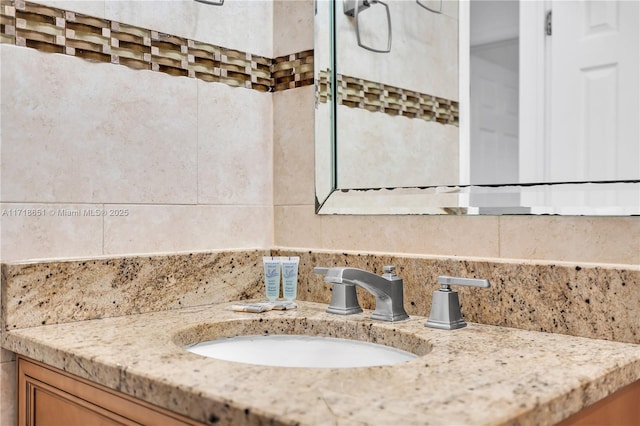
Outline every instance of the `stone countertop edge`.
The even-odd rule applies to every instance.
[[[326,305],[299,301],[297,310],[268,312],[259,314],[231,312],[227,303],[13,330],[2,334],[2,347],[44,363],[207,424],[323,424],[449,424],[534,425],[553,424],[640,379],[640,345],[470,323],[466,328],[450,331],[433,329],[423,326],[426,318],[413,316],[407,321],[386,323],[370,319],[371,311],[349,316],[325,314]],[[266,333],[274,334],[303,333],[372,340],[427,354],[399,365],[342,369],[303,369],[249,365],[207,358],[185,351],[182,345],[226,335]]]

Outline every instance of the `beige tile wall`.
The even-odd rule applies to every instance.
[[[197,195],[199,203],[230,205],[272,205],[272,145],[265,142],[265,135],[273,135],[272,98],[270,94],[256,91],[197,81],[198,93],[198,125],[197,129],[198,147],[198,165],[197,172],[198,178]]]
[[[84,0],[86,1],[78,0],[40,0],[35,3],[51,7],[54,7],[103,19],[105,18],[105,0]]]
[[[430,181],[433,185],[457,183],[459,178],[459,171],[456,164],[459,148],[458,140],[459,128],[450,124],[444,125],[438,122],[394,116],[380,112],[372,112],[362,109],[339,105],[337,108],[341,123],[338,127],[337,155],[341,160],[337,165],[338,180],[343,188],[415,187]]]
[[[274,13],[273,28],[273,57],[286,55],[314,48],[314,2],[310,0],[298,0],[294,1],[278,0],[273,2]]]
[[[197,86],[195,79],[169,78],[159,73],[139,71],[107,64],[97,64],[64,55],[42,53],[21,47],[2,45],[3,183],[3,202],[148,203],[172,203],[195,204],[197,200]]]
[[[0,208],[4,212],[23,209],[42,213],[42,216],[28,216],[24,214],[19,216],[1,217],[0,242],[0,255],[4,261],[16,259],[29,259],[59,257],[75,257],[98,256],[103,255],[103,224],[104,218],[100,216],[65,216],[86,210],[95,211],[103,209],[103,204],[17,203],[0,203]]]
[[[269,248],[272,242],[271,230],[273,221],[272,206],[218,205],[196,205],[192,206],[178,205],[108,205],[107,208],[129,209],[128,217],[104,217],[104,254],[112,255],[127,253],[163,253],[212,250],[212,248],[226,249],[245,248]]]
[[[68,56],[46,53],[10,45],[2,45],[2,161],[2,221],[0,255],[3,261],[43,258],[62,258],[108,254],[147,253],[211,249],[268,247],[272,242],[272,100],[269,94],[220,84],[91,62]],[[87,215],[89,209],[103,211],[105,215]]]

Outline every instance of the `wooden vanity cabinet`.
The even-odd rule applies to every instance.
[[[18,390],[18,409],[17,414],[18,426],[77,426],[144,425],[203,425],[193,420],[84,379],[27,358],[19,356],[17,360]]]
[[[636,381],[601,400],[559,423],[558,426],[603,426],[607,425],[626,426],[636,426],[640,425],[640,381]]]

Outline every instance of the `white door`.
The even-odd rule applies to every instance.
[[[470,148],[472,160],[470,170],[471,183],[475,185],[492,184],[518,183],[518,74],[516,70],[490,62],[474,54],[473,47],[470,59],[471,74],[470,81],[470,132],[472,144]],[[491,207],[517,206],[520,198],[516,192],[496,193],[479,193],[470,194],[470,205],[481,208],[485,212],[489,213]]]
[[[548,128],[545,160],[546,182],[640,179],[640,31],[640,2],[636,0],[577,1],[555,0],[549,3],[552,14],[552,34],[547,37],[547,86],[546,119]]]
[[[488,61],[471,53],[471,76],[470,86],[471,110],[470,114],[471,128],[471,156],[472,160],[470,173],[472,184],[485,184],[518,183],[518,76],[516,71],[507,68]]]

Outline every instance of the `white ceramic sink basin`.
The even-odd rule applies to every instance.
[[[217,339],[186,346],[185,350],[204,356],[229,361],[261,365],[287,367],[326,368],[346,368],[392,365],[416,359],[417,355],[395,348],[378,344],[347,339],[318,336],[294,335],[251,335]]]
[[[246,319],[215,321],[189,325],[173,336],[173,343],[184,350],[206,357],[247,364],[286,367],[321,368],[350,368],[391,365],[406,362],[429,353],[433,347],[427,339],[405,331],[399,325],[356,321],[352,321],[343,318],[327,319],[319,319],[299,317],[272,317],[264,316],[254,319]]]

